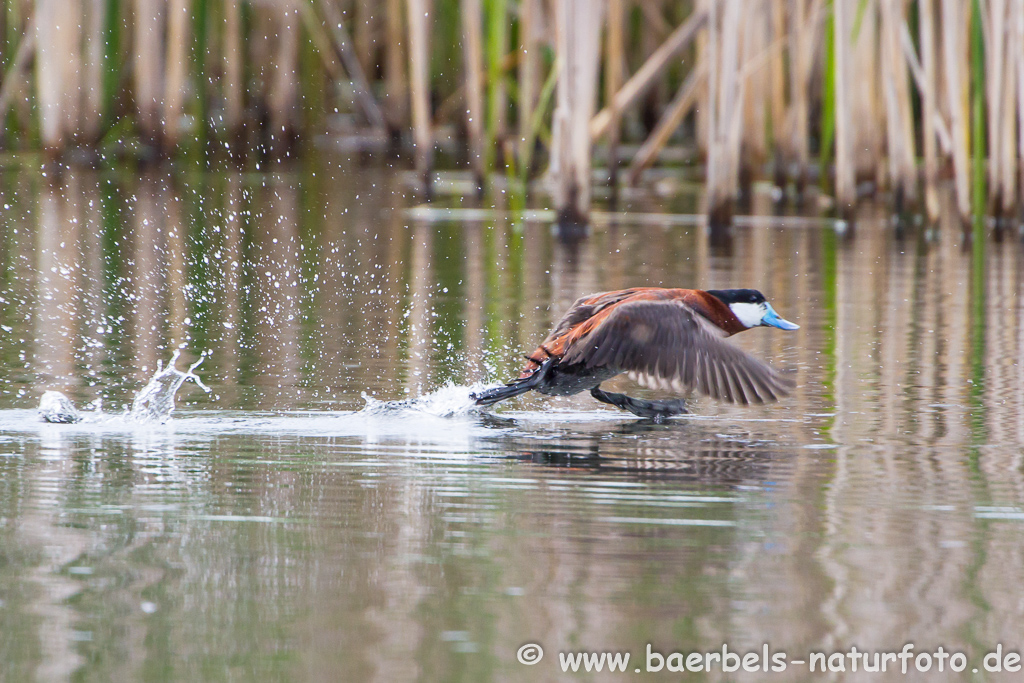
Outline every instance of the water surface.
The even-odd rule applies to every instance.
[[[641,194],[598,218],[592,238],[574,247],[554,242],[542,211],[521,220],[501,202],[441,199],[451,213],[418,209],[399,175],[322,160],[265,174],[68,172],[55,179],[21,168],[4,171],[0,192],[0,487],[0,680],[557,680],[559,651],[628,651],[640,667],[647,643],[662,652],[722,649],[779,651],[898,650],[905,644],[966,652],[975,667],[995,644],[1020,651],[1024,577],[1024,401],[1020,245],[1016,240],[967,248],[953,224],[895,234],[883,210],[866,205],[854,231],[839,235],[828,220],[773,216],[765,192],[727,239],[711,238],[693,218],[696,196],[664,200]],[[469,387],[507,380],[561,312],[580,294],[637,285],[759,288],[800,331],[752,330],[733,341],[794,374],[799,388],[781,404],[746,409],[699,400],[692,415],[656,425],[582,398],[524,397],[485,412],[470,408]],[[122,413],[174,348],[184,349],[179,367],[209,353],[197,371],[212,393],[184,384],[171,421],[138,424]],[[41,423],[34,410],[45,390],[64,391],[88,417],[74,426]],[[515,653],[525,643],[541,643],[547,655],[534,667],[518,663]],[[645,395],[622,380],[615,389]]]

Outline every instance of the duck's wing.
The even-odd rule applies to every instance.
[[[629,289],[589,294],[578,298],[557,323],[554,328],[545,340],[545,343],[558,339],[580,324],[590,319],[609,306],[620,302],[636,294],[639,288]]]
[[[773,401],[789,393],[795,383],[761,361],[725,341],[724,334],[685,303],[677,300],[638,300],[624,302],[615,307],[596,325],[567,349],[560,363],[613,368],[626,373],[645,386],[683,393],[693,390],[716,399],[745,404]]]
[[[635,288],[623,290],[596,293],[580,297],[559,320],[553,329],[536,350],[526,356],[527,361],[520,374],[520,379],[524,379],[532,375],[547,358],[554,357],[560,358],[567,347],[586,329],[590,329],[599,315],[609,307],[635,295],[640,289]]]

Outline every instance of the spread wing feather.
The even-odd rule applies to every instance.
[[[643,385],[682,393],[693,390],[716,399],[745,404],[773,401],[789,393],[794,383],[761,361],[725,341],[723,333],[684,303],[677,300],[640,300],[622,302],[599,324],[567,349],[561,362],[567,364],[581,363],[588,367],[608,367],[624,372]]]
[[[558,322],[545,341],[550,341],[558,338],[577,325],[591,318],[608,306],[619,302],[633,295],[638,290],[631,289],[591,294],[578,298]]]

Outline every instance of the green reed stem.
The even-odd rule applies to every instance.
[[[106,25],[104,31],[104,52],[103,93],[102,97],[107,126],[116,119],[119,113],[116,103],[119,93],[122,62],[120,58],[122,37],[120,7],[120,0],[106,0]]]
[[[546,113],[552,100],[557,82],[558,66],[557,58],[552,64],[551,69],[542,87],[531,119],[526,138],[523,143],[523,155],[519,172],[520,180],[525,188],[532,165],[532,157],[535,144],[546,119]]]
[[[508,42],[507,20],[508,12],[507,0],[491,0],[485,4],[487,26],[485,51],[487,64],[487,93],[488,101],[484,148],[485,160],[484,167],[488,172],[493,168],[496,155],[495,145],[503,123],[506,105],[506,90],[504,82],[504,63]]]
[[[832,160],[835,138],[836,123],[835,48],[834,23],[829,16],[824,23],[825,30],[824,41],[824,50],[825,62],[823,72],[823,79],[822,120],[821,124],[822,132],[819,153],[819,163],[821,171],[821,184],[827,184],[827,170]],[[826,4],[826,14],[831,15],[833,8],[832,0],[828,0]]]
[[[986,152],[985,148],[986,132],[985,105],[984,92],[985,86],[984,41],[979,0],[973,0],[971,13],[970,42],[972,100],[971,104],[972,128],[972,212],[975,216],[984,215],[986,200]],[[981,234],[975,236],[984,239],[984,224],[979,225],[977,220],[974,227],[976,233],[980,230]]]
[[[859,35],[868,6],[868,0],[860,0],[859,4],[858,4],[851,33],[851,43],[855,43]]]
[[[211,4],[206,0],[193,0],[193,36],[192,59],[195,71],[195,78],[197,83],[194,112],[194,116],[197,123],[196,136],[200,149],[204,149],[208,134],[208,121],[209,101],[208,94],[210,86],[209,75],[206,67],[209,38],[209,25],[219,26],[222,22],[215,20],[220,18],[219,14],[215,16]],[[191,109],[186,102],[186,110]]]

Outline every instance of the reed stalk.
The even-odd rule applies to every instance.
[[[5,72],[9,65],[10,49],[13,41],[9,31],[8,21],[9,19],[9,12],[7,7],[0,8],[0,73]]]
[[[886,115],[884,88],[880,77],[882,69],[880,54],[882,46],[879,39],[879,0],[845,0],[849,3],[846,10],[848,19],[853,16],[852,24],[847,24],[851,33],[845,73],[847,92],[846,100],[849,111],[847,118],[851,142],[851,162],[854,168],[854,182],[867,181],[876,186],[883,184],[886,176],[885,169]]]
[[[852,213],[856,199],[854,171],[848,83],[850,79],[848,62],[850,58],[849,21],[850,0],[833,0],[835,125],[836,202],[839,213],[846,216]]]
[[[217,0],[191,0],[194,2],[187,32],[193,36],[185,52],[189,68],[186,78],[187,83],[194,87],[186,89],[185,113],[189,114],[194,130],[188,144],[183,145],[182,151],[186,153],[190,148],[195,152],[200,154],[204,153],[208,136],[212,131],[212,115],[211,97],[215,91],[217,70],[214,66],[219,63],[222,46],[219,41],[212,39],[213,27],[218,25],[223,5]]]
[[[809,173],[810,159],[809,142],[810,134],[810,88],[815,65],[816,43],[815,36],[821,23],[826,23],[826,51],[831,57],[832,37],[832,22],[822,22],[825,12],[823,0],[814,0],[808,5],[806,0],[792,0],[793,12],[789,34],[791,71],[790,78],[790,111],[787,117],[785,140],[788,152],[787,156],[795,165],[796,184],[798,192],[802,191]],[[834,85],[832,63],[827,59],[823,75],[826,82],[823,106],[825,110],[824,119],[826,123],[822,144],[823,155],[831,152],[834,130],[834,89],[829,90],[828,85]]]
[[[275,8],[276,43],[274,47],[273,58],[274,69],[270,78],[267,102],[269,113],[269,134],[271,151],[276,155],[284,155],[293,144],[299,128],[299,118],[298,97],[299,93],[298,74],[299,44],[299,9],[288,0],[281,0]]]
[[[83,13],[81,4],[75,4],[50,18],[56,23],[55,32],[55,43],[52,47],[58,50],[62,50],[61,79],[64,89],[62,96],[62,125],[64,139],[70,141],[79,138],[82,95],[82,45]]]
[[[745,194],[755,176],[767,160],[769,123],[767,112],[770,102],[771,84],[770,59],[762,59],[763,55],[778,51],[769,51],[771,24],[768,3],[763,0],[747,0],[742,41],[742,62],[747,65],[741,76],[744,82],[745,94],[744,105],[740,120],[741,130],[739,173],[741,191]]]
[[[299,9],[304,27],[315,50],[319,56],[322,64],[329,75],[335,80],[339,81],[345,79],[344,71],[338,59],[338,54],[327,29],[316,14],[314,7],[306,3],[299,3]]]
[[[105,0],[93,0],[85,4],[85,21],[84,25],[85,43],[83,66],[82,121],[82,132],[83,140],[90,144],[97,142],[100,136],[104,111],[103,88],[103,79],[105,68],[104,50],[107,4]]]
[[[821,137],[819,153],[819,165],[822,170],[821,185],[825,187],[827,178],[826,172],[832,165],[834,158],[836,122],[835,53],[835,39],[834,20],[832,14],[831,0],[829,0],[829,20],[825,22],[824,31],[821,116]]]
[[[938,116],[937,105],[938,86],[935,47],[935,35],[934,0],[918,0],[919,18],[919,35],[921,71],[922,77],[920,87],[922,106],[922,136],[924,159],[924,207],[929,224],[936,224],[939,218],[939,202],[937,186],[939,167],[937,144],[936,120]]]
[[[384,58],[384,90],[385,94],[384,107],[385,118],[393,137],[397,137],[402,129],[407,125],[409,113],[406,69],[407,59],[405,52],[405,38],[406,34],[403,23],[402,0],[386,0],[387,11],[385,24],[386,30],[386,38]]]
[[[528,176],[531,170],[529,161],[532,157],[535,134],[532,124],[534,111],[537,104],[541,62],[540,57],[542,16],[543,7],[540,0],[519,0],[519,28],[518,115],[519,142],[518,161],[521,176]]]
[[[376,62],[376,42],[377,14],[375,10],[379,3],[374,0],[355,0],[353,4],[353,41],[354,51],[362,72],[367,73],[372,71]]]
[[[988,154],[988,199],[990,211],[1000,217],[1010,215],[1016,200],[1016,101],[1017,97],[1016,54],[1021,48],[1017,42],[1013,22],[1013,10],[1006,0],[988,0],[984,10],[979,13],[983,33],[985,66],[984,79],[986,101]]]
[[[158,0],[134,0],[133,71],[134,100],[136,111],[136,124],[144,142],[155,146],[159,143],[163,103],[163,66],[162,61],[163,32],[164,26],[163,22],[162,3]]]
[[[107,121],[111,121],[116,117],[123,116],[126,107],[122,104],[125,100],[122,84],[130,50],[124,37],[130,33],[119,15],[129,4],[131,0],[107,0],[103,40],[105,68],[103,73],[102,98],[106,105]]]
[[[493,167],[493,156],[496,146],[503,147],[506,131],[507,88],[505,76],[505,58],[508,51],[508,7],[507,0],[485,0],[487,10],[486,17],[488,28],[486,37],[487,81],[487,116],[485,152],[488,156],[485,167]],[[508,164],[506,159],[502,165]]]
[[[560,233],[563,238],[574,238],[585,234],[589,220],[591,163],[591,136],[589,128],[595,105],[604,2],[591,0],[555,0],[555,40],[559,68],[555,110],[552,121],[552,161],[550,170]]]
[[[177,147],[180,139],[187,72],[188,22],[191,3],[187,0],[169,0],[168,13],[165,63],[166,69],[163,116],[163,128],[161,142],[166,153]]]
[[[429,22],[432,5],[432,0],[407,0],[408,22],[409,65],[411,92],[413,131],[415,150],[415,165],[425,193],[429,196],[431,192],[431,178],[433,162],[433,137],[431,125],[429,81],[430,66],[429,51]]]
[[[243,117],[243,94],[244,88],[242,34],[242,22],[240,0],[224,0],[224,17],[222,58],[223,66],[221,81],[221,93],[223,100],[223,118],[224,132],[228,140],[237,144],[242,131]]]
[[[645,62],[665,44],[671,33],[672,27],[667,20],[664,13],[666,0],[647,0],[637,3],[646,28],[640,35],[638,43],[639,52],[642,56],[641,63]],[[664,73],[660,74],[642,94],[636,107],[638,119],[644,123],[650,122],[661,109],[663,103],[668,99],[667,86],[667,76],[677,62],[674,58]]]
[[[957,0],[942,0],[942,45],[944,72],[944,85],[947,96],[947,105],[949,118],[956,202],[961,221],[965,227],[970,225],[971,207],[969,179],[969,104],[967,82],[964,66],[967,62],[967,53],[965,35],[969,28],[968,16],[962,3]]]
[[[461,15],[463,35],[463,50],[465,74],[465,101],[466,123],[469,141],[470,167],[474,174],[478,189],[482,191],[485,187],[486,176],[489,171],[488,164],[489,156],[485,149],[484,129],[483,72],[482,0],[461,0]]]
[[[710,111],[707,171],[707,202],[709,222],[713,233],[731,224],[733,202],[737,196],[742,114],[745,96],[745,81],[741,72],[742,41],[746,32],[743,5],[739,0],[712,0],[708,19],[709,97]]]
[[[641,174],[654,163],[658,155],[681,124],[686,116],[696,103],[701,86],[705,84],[706,66],[701,62],[691,71],[654,129],[635,155],[629,167],[627,183],[634,186],[638,184]]]
[[[783,148],[782,141],[786,115],[786,98],[785,53],[781,50],[774,50],[771,56],[769,70],[769,84],[771,141],[776,164],[776,184],[780,186],[785,182],[785,163],[782,152]],[[786,2],[770,2],[769,7],[771,13],[770,24],[770,42],[779,42],[787,39],[786,22]]]
[[[706,98],[700,108],[706,111],[704,148],[707,154],[706,171],[708,207],[714,206],[717,197],[712,196],[712,188],[720,185],[719,175],[722,156],[718,148],[718,93],[723,79],[721,73],[719,15],[719,0],[705,0],[708,16],[707,39],[701,58],[708,68],[708,88],[704,94]],[[731,216],[725,215],[720,222],[727,223],[731,220]]]
[[[44,149],[51,153],[56,153],[65,145],[67,93],[71,84],[66,82],[68,71],[65,60],[68,55],[60,50],[60,46],[66,46],[69,52],[74,50],[75,45],[65,45],[68,21],[62,21],[59,3],[55,0],[36,0],[34,15],[37,19],[35,44],[36,82],[36,94],[39,110],[40,132]]]
[[[1019,198],[1020,205],[1024,210],[1024,3],[1017,2],[1013,4],[1013,11],[1012,22],[1015,41],[1015,47],[1011,52],[1014,56],[1015,60],[1017,79],[1017,100],[1016,104],[1017,112],[1017,117],[1020,127],[1017,137],[1018,154],[1017,163],[1018,168]]]
[[[609,175],[609,181],[614,197],[617,191],[619,158],[618,147],[621,130],[621,113],[615,104],[614,97],[622,85],[625,63],[625,6],[623,0],[608,0],[608,14],[605,47],[605,99],[609,104],[611,110],[607,146],[607,163]]]
[[[747,0],[735,0],[726,6],[723,22],[726,27],[736,26],[735,54],[728,54],[730,61],[735,60],[735,64],[729,66],[734,71],[733,92],[728,94],[728,103],[722,114],[725,149],[727,156],[728,190],[733,200],[739,196],[740,175],[744,165],[742,152],[743,136],[743,115],[746,110],[746,103],[749,98],[749,67],[754,61],[750,50],[752,24],[749,13],[751,3]],[[732,36],[729,41],[723,41],[723,47],[728,47]],[[723,86],[721,92],[727,95],[727,90]]]
[[[523,154],[519,163],[520,184],[525,190],[533,163],[533,151],[544,124],[544,121],[557,85],[560,66],[557,61],[552,67],[549,74],[541,88],[531,119],[526,128],[522,143]]]
[[[354,49],[342,16],[330,0],[318,0],[318,4],[327,22],[336,52],[349,77],[355,96],[356,102],[370,125],[375,131],[382,132],[387,126],[381,109],[372,93],[362,65]]]
[[[1004,56],[1007,30],[1007,7],[1006,0],[987,0],[985,9],[978,8],[978,21],[981,26],[984,43],[984,71],[986,77],[983,84],[986,103],[987,127],[987,139],[989,154],[987,169],[989,204],[995,210],[1000,202],[999,193],[1001,188],[1000,173],[1002,168],[1001,159],[1003,155],[1002,142],[1002,117],[1004,109],[1002,105],[1002,93],[1004,86],[1003,74],[1005,61]]]
[[[616,188],[618,163],[629,163],[628,181],[635,184],[693,112],[696,134],[686,131],[707,163],[709,215],[724,225],[739,190],[770,163],[780,186],[794,177],[800,189],[809,172],[811,148],[817,144],[824,178],[834,168],[836,207],[844,215],[855,205],[857,184],[889,185],[900,206],[923,186],[923,207],[931,223],[939,218],[938,188],[944,162],[950,161],[958,214],[965,220],[984,207],[1003,219],[1022,204],[1024,173],[1024,1],[1007,0],[591,0],[335,0],[77,0],[12,0],[0,15],[0,58],[0,135],[58,154],[73,144],[107,143],[134,134],[168,154],[197,147],[182,125],[214,121],[226,140],[238,140],[247,121],[263,126],[261,139],[287,154],[294,136],[322,125],[332,92],[352,94],[354,106],[374,130],[414,144],[417,170],[426,185],[434,162],[434,129],[465,117],[473,173],[481,187],[499,152],[510,175],[526,181],[542,147],[547,147],[556,203],[566,224],[585,224],[590,192],[591,147],[607,135],[609,181]],[[643,143],[633,158],[620,160],[624,140]],[[546,88],[541,82],[553,62],[557,67]],[[599,86],[604,108],[592,115]],[[546,98],[554,94],[557,106],[550,113]],[[340,84],[336,90],[323,88],[325,79]],[[557,59],[546,59],[550,41]]]
[[[629,107],[654,85],[668,67],[674,64],[675,60],[694,39],[707,20],[707,13],[698,11],[693,14],[671,34],[667,40],[662,44],[626,82],[603,109],[590,121],[590,134],[595,141],[606,133],[612,121],[613,111],[624,111]]]
[[[711,108],[710,87],[711,79],[707,78],[698,88],[694,119],[698,159],[706,161],[708,154],[707,144],[710,139],[710,124]],[[695,57],[697,63],[709,64],[709,31],[705,30],[696,32],[695,43]],[[694,13],[699,14],[707,18],[710,4],[714,0],[695,0]]]
[[[904,0],[882,0],[880,5],[882,54],[882,80],[886,116],[887,150],[890,183],[897,209],[902,211],[905,200],[913,200],[916,196],[916,161],[913,124],[906,62],[901,44],[900,34],[904,23]]]
[[[646,32],[649,34],[654,45],[658,45],[664,42],[670,35],[672,27],[663,15],[665,0],[641,0],[637,3],[643,17],[646,21]]]
[[[974,219],[972,223],[974,237],[982,237],[985,224],[980,220],[985,204],[986,191],[985,142],[986,138],[985,99],[985,78],[983,22],[979,0],[972,0],[970,7],[969,38],[968,36],[971,72],[970,77],[970,116],[972,161],[971,166],[972,184],[971,193],[971,203]]]
[[[28,67],[36,50],[36,38],[37,32],[34,15],[27,23],[24,31],[0,85],[0,147],[6,142],[8,127],[8,111],[17,93],[23,86],[27,78]]]
[[[1017,145],[1018,133],[1016,122],[1017,82],[1015,75],[1017,54],[1024,50],[1024,44],[1018,42],[1016,35],[1012,28],[1012,17],[1009,12],[1006,18],[1008,27],[1002,74],[1003,85],[1001,89],[999,106],[1003,109],[1000,119],[1001,132],[996,143],[1000,148],[998,176],[1000,185],[998,193],[1000,205],[996,210],[1003,217],[1009,217],[1018,202],[1016,182],[1016,168],[1018,160],[1014,157]]]

